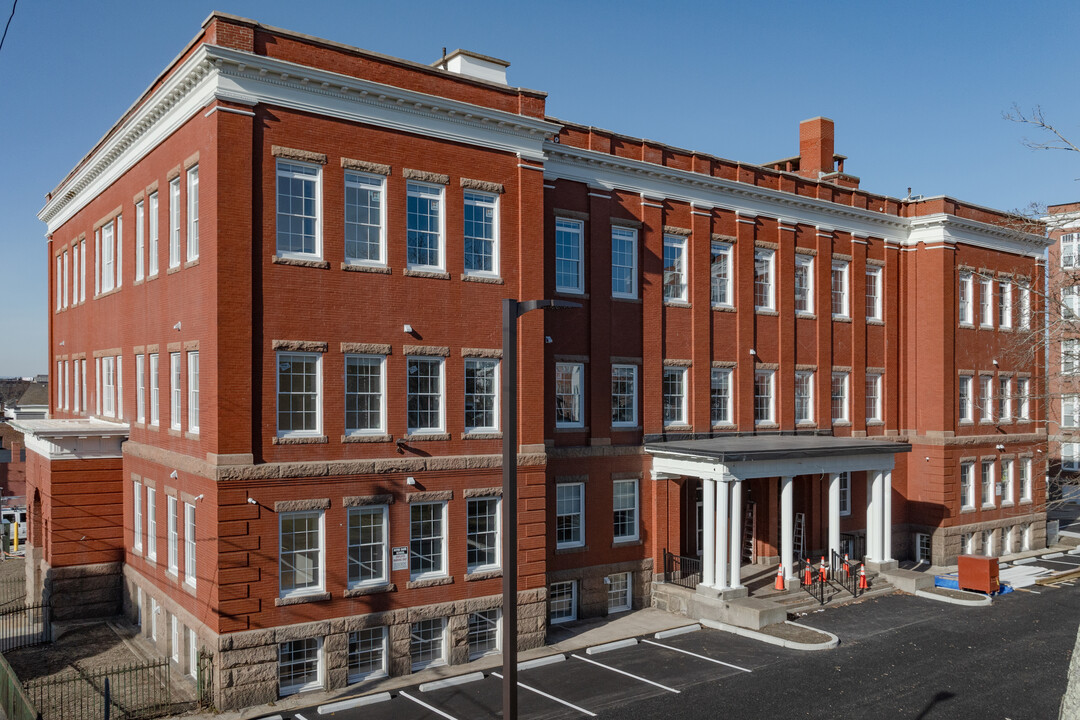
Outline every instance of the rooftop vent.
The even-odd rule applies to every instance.
[[[506,70],[511,64],[507,61],[461,49],[457,49],[448,54],[444,53],[443,57],[431,65],[455,73],[494,83],[507,84]]]

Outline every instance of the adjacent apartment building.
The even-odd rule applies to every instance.
[[[1048,206],[1045,219],[1052,244],[1049,253],[1046,290],[1047,303],[1045,340],[1036,347],[1047,355],[1047,395],[1050,467],[1048,474],[1054,500],[1069,492],[1064,486],[1074,483],[1080,468],[1080,323],[1080,226],[1080,202]]]
[[[549,625],[649,605],[664,553],[702,559],[701,597],[739,601],[744,563],[783,563],[789,577],[797,558],[833,550],[863,557],[882,570],[911,557],[946,564],[962,553],[1005,555],[1046,542],[1040,465],[1047,429],[1038,401],[1042,363],[1010,364],[1008,350],[1029,328],[1042,297],[1044,238],[1015,230],[1001,212],[946,197],[900,199],[866,192],[835,152],[833,121],[818,117],[801,124],[798,155],[763,165],[734,161],[550,117],[543,92],[508,85],[505,61],[459,50],[427,66],[215,12],[188,46],[59,184],[38,215],[48,227],[51,382],[49,419],[18,423],[26,436],[32,584],[63,614],[125,610],[183,671],[195,672],[201,648],[214,653],[219,708],[237,707],[312,688],[331,688],[499,652],[501,516],[513,512],[519,527],[519,648],[542,645]],[[503,298],[573,300],[581,308],[523,316],[519,336],[519,506],[501,503],[500,309]]]

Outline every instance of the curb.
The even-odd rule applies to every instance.
[[[985,596],[974,593],[968,593],[978,599],[969,600],[950,597],[924,590],[920,590],[915,592],[915,596],[940,602],[964,606],[974,607],[987,606],[992,605],[992,600],[989,596]],[[959,593],[965,591],[955,591]]]
[[[786,624],[827,635],[832,639],[823,643],[804,643],[788,640],[757,631],[739,627],[716,621],[702,619],[701,624],[710,628],[731,633],[770,644],[801,651],[815,651],[832,649],[838,646],[840,641],[836,635],[829,632],[786,620]]]

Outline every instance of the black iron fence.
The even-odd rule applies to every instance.
[[[159,717],[174,712],[169,659],[163,658],[120,666],[98,668],[90,671],[74,668],[59,675],[25,682],[24,689],[34,706],[40,709],[44,720],[101,720],[107,716],[111,720],[132,720]]]
[[[806,558],[799,558],[798,571],[799,580],[801,588],[809,594],[823,606],[826,601],[826,587],[827,583],[822,577],[821,568],[815,567],[812,561]]]
[[[863,562],[851,562],[847,555],[841,556],[837,551],[832,551],[830,564],[831,576],[833,580],[854,597],[858,597],[862,593],[859,580],[864,568]]]
[[[701,570],[702,564],[700,559],[676,555],[664,549],[664,582],[674,584],[694,590],[701,582]]]
[[[16,649],[46,643],[51,640],[50,608],[44,604],[7,605],[0,610],[0,652],[6,652]]]

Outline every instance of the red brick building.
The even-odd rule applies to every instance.
[[[1050,465],[1048,474],[1052,485],[1062,486],[1059,490],[1072,494],[1064,486],[1075,482],[1080,466],[1080,340],[1080,330],[1075,321],[1080,314],[1080,263],[1076,254],[1080,248],[1080,202],[1048,206],[1046,220],[1052,245],[1049,253],[1047,271],[1047,286],[1046,341],[1037,347],[1047,352],[1047,397]]]
[[[1011,230],[1003,213],[943,197],[900,200],[862,191],[833,150],[833,122],[819,117],[801,124],[799,155],[766,166],[736,162],[546,117],[545,93],[509,86],[504,61],[459,51],[427,66],[214,13],[188,47],[49,196],[40,217],[49,226],[51,388],[50,420],[26,421],[33,580],[61,606],[75,588],[90,588],[103,612],[119,603],[187,671],[200,647],[215,651],[219,707],[238,707],[311,687],[335,688],[385,673],[396,675],[497,651],[500,600],[500,305],[502,298],[574,300],[581,309],[522,317],[519,338],[519,646],[542,645],[548,624],[650,604],[664,552],[704,558],[701,597],[740,600],[742,558],[766,564],[833,549],[863,555],[882,570],[917,554],[944,564],[963,551],[1005,554],[1044,542],[1043,487],[1032,476],[1032,459],[1047,441],[1040,406],[1025,399],[1042,377],[1040,366],[1009,367],[1000,353],[1038,304],[1043,239]]]

